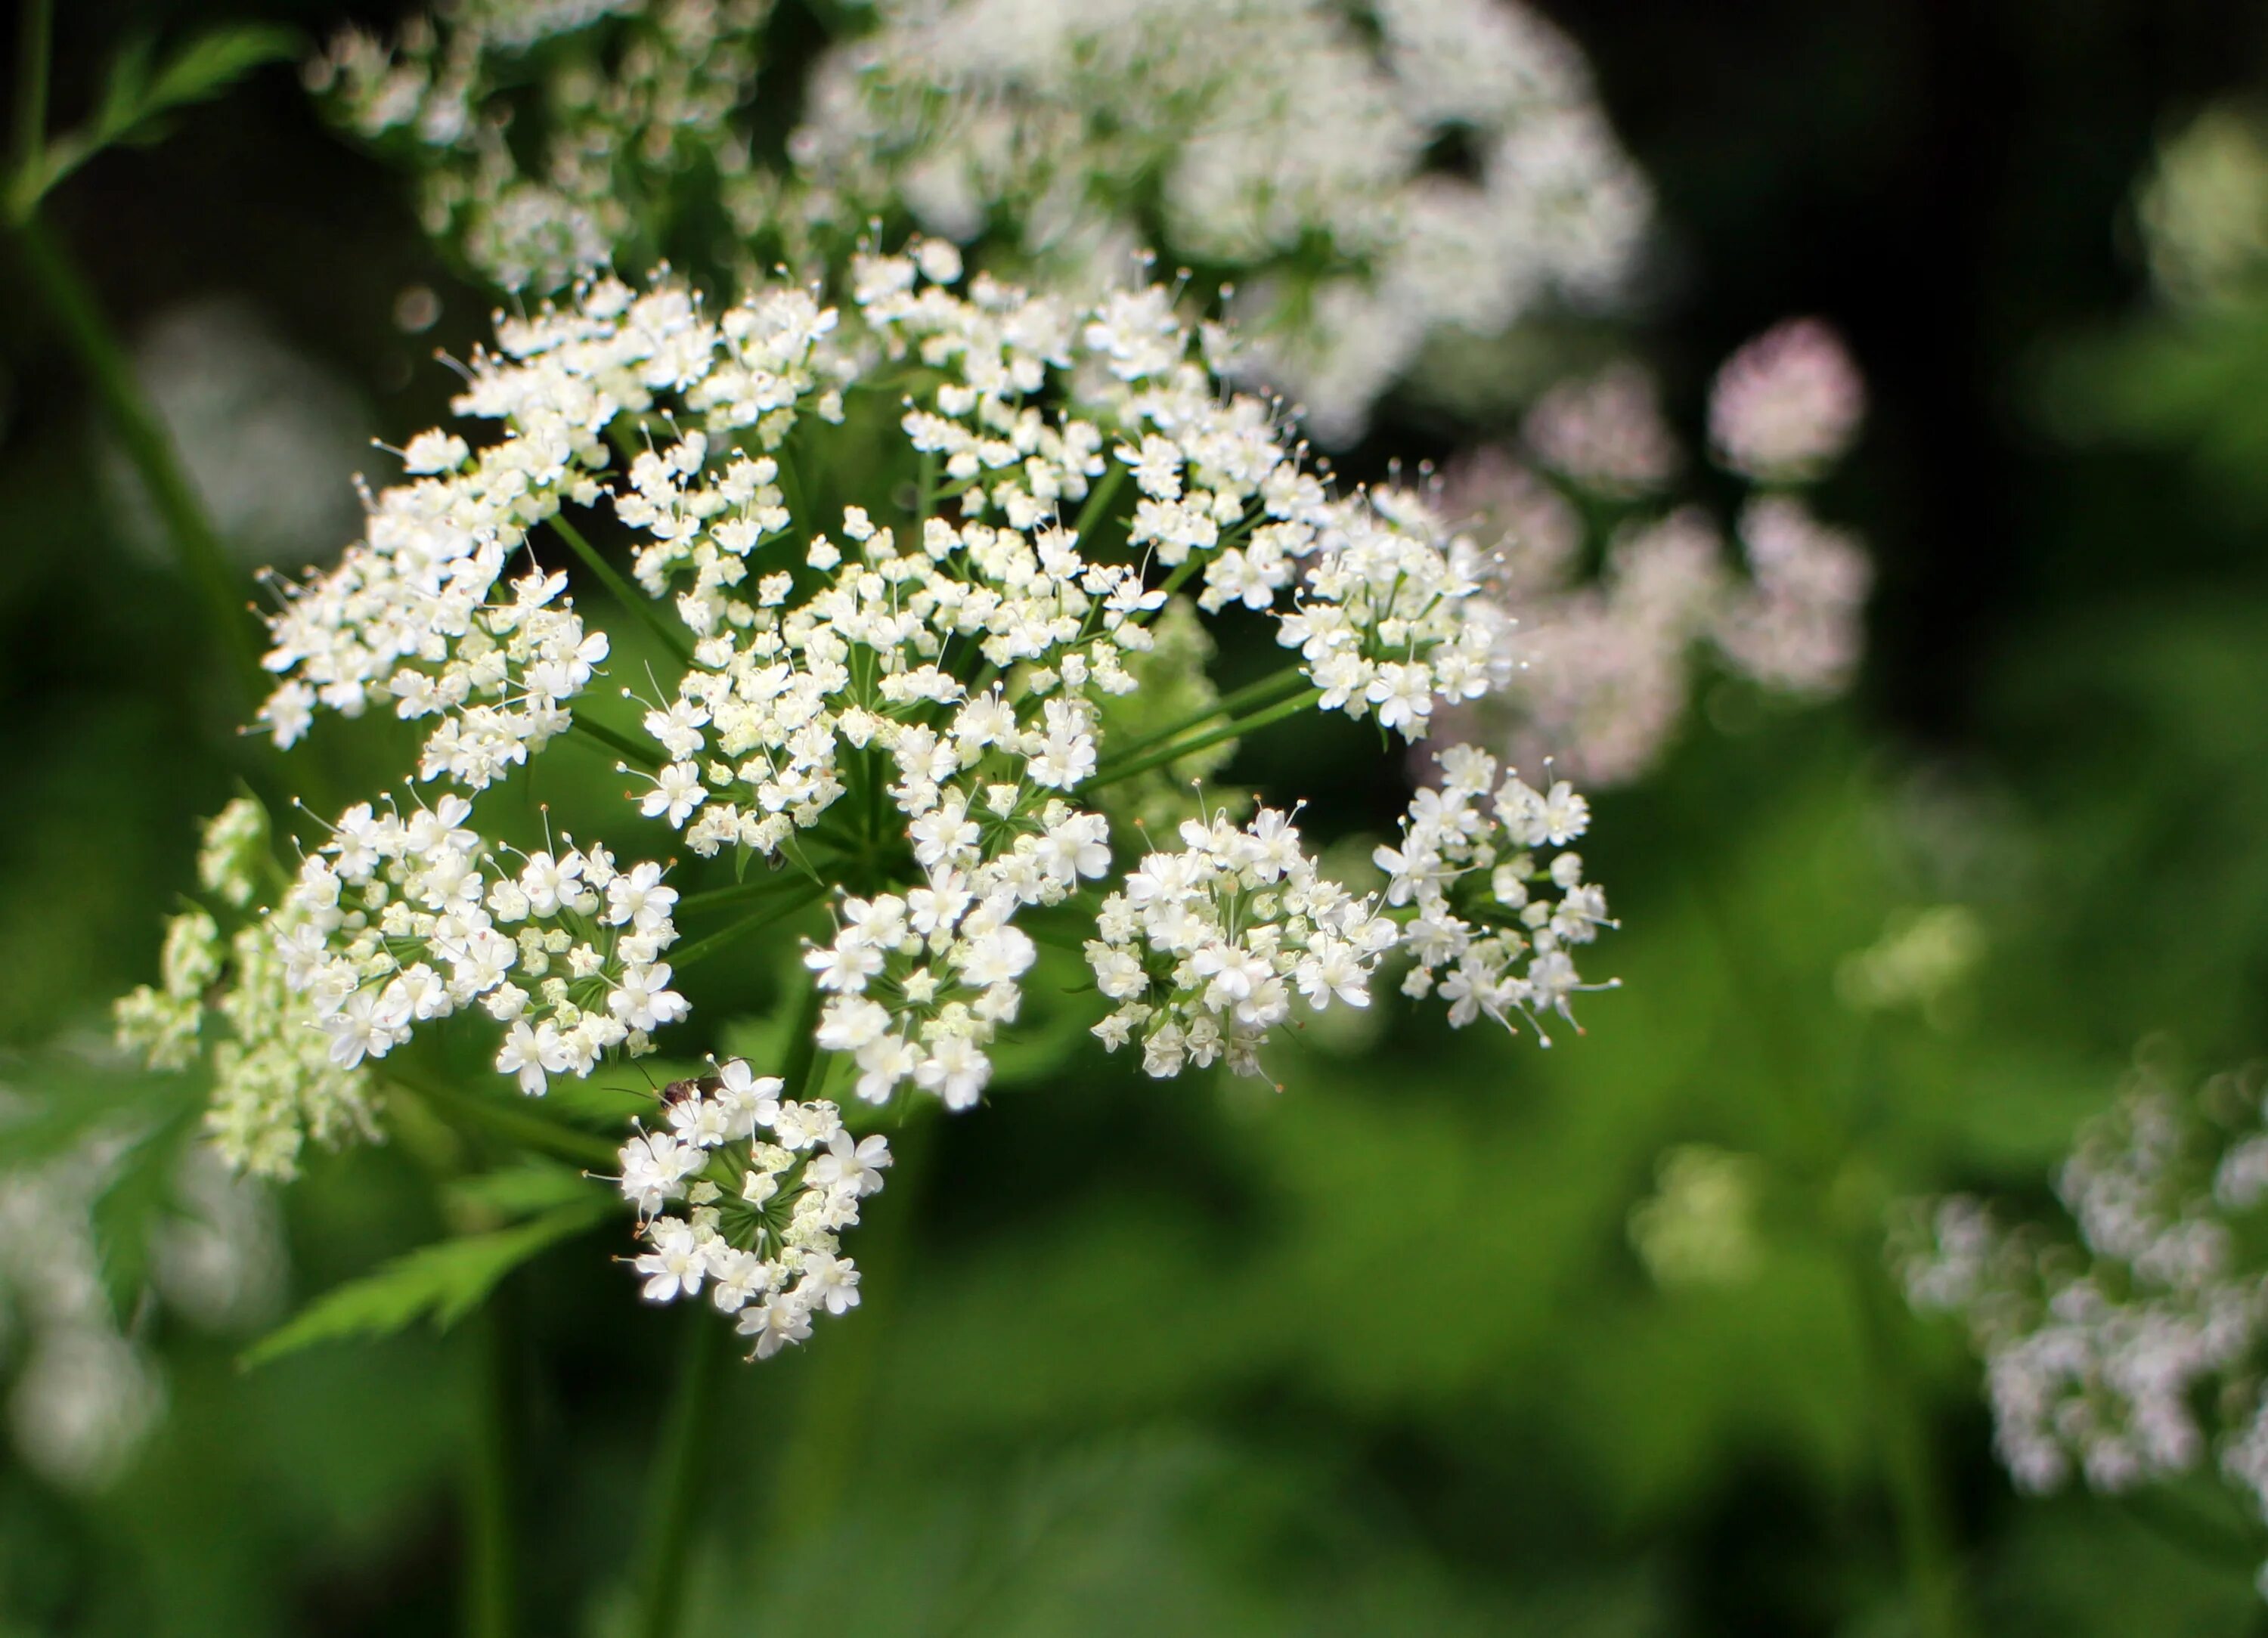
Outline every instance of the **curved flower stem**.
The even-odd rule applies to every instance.
[[[247,621],[247,600],[202,500],[182,467],[170,434],[144,399],[129,364],[76,269],[34,217],[26,212],[11,222],[19,261],[95,391],[102,410],[173,540],[181,567],[191,581],[234,687],[253,701],[266,694],[266,680]]]
[[[814,881],[800,883],[793,892],[783,891],[779,905],[668,953],[673,967],[681,970],[738,942],[751,934],[789,919],[823,897],[828,890],[825,883]]]
[[[778,1073],[787,1087],[797,1089],[793,1095],[806,1101],[816,1094],[823,1066],[820,1065],[816,1033],[826,998],[810,974],[799,972],[800,990]]]
[[[467,1318],[465,1329],[475,1355],[474,1420],[465,1475],[466,1545],[463,1590],[463,1629],[468,1638],[512,1638],[515,1629],[516,1542],[512,1514],[512,1465],[511,1411],[514,1399],[504,1341],[505,1327],[495,1315],[496,1297]]]
[[[1219,717],[1272,702],[1300,687],[1307,680],[1305,667],[1293,664],[1219,699],[1216,702],[1126,746],[1106,761],[1104,772],[1112,771],[1114,764],[1158,747]]]
[[[1198,569],[1204,561],[1193,553],[1170,572],[1159,589],[1169,596],[1177,591]]]
[[[1167,746],[1100,772],[1082,788],[1092,789],[1106,786],[1172,762],[1226,740],[1233,739],[1309,709],[1322,698],[1322,689],[1312,687],[1274,706],[1241,717],[1194,738]]]
[[[1128,470],[1124,465],[1112,457],[1105,456],[1108,463],[1106,472],[1096,480],[1071,525],[1071,533],[1084,549],[1089,546],[1092,532],[1101,521]]]
[[[571,720],[568,731],[571,735],[580,733],[598,746],[611,751],[633,767],[650,774],[659,770],[659,761],[650,750],[643,749],[627,736],[578,712]]]
[[[2226,1570],[2256,1572],[2268,1548],[2235,1527],[2205,1517],[2162,1491],[2137,1490],[2117,1497],[2122,1510],[2159,1537],[2200,1562]]]
[[[810,892],[811,882],[781,870],[768,870],[756,879],[684,895],[676,905],[677,914],[681,916],[752,900],[761,900],[782,893]]]
[[[555,531],[623,607],[644,625],[681,664],[691,665],[693,653],[682,633],[674,629],[654,608],[654,599],[646,596],[615,569],[584,535],[557,513],[548,520]]]
[[[522,1146],[612,1175],[619,1161],[619,1145],[594,1134],[583,1132],[497,1099],[422,1083],[412,1083],[390,1072],[387,1078],[417,1098],[453,1124],[471,1124]]]
[[[926,522],[936,513],[939,470],[939,463],[936,451],[925,451],[921,453],[916,491],[915,540],[918,544],[925,530]]]

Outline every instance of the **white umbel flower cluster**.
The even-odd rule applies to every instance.
[[[418,175],[427,223],[506,288],[556,291],[596,265],[655,259],[683,189],[704,187],[747,239],[799,263],[829,264],[876,219],[984,248],[989,266],[1091,295],[1146,246],[1241,287],[1239,308],[1264,378],[1303,398],[1320,437],[1349,439],[1431,338],[1494,337],[1555,303],[1593,307],[1619,294],[1650,224],[1650,192],[1608,128],[1577,48],[1527,6],[1507,0],[882,0],[841,8],[839,40],[812,68],[784,153],[761,152],[752,141],[759,73],[781,74],[769,0],[482,0],[412,25],[391,48],[359,33],[342,36],[313,72],[351,129],[401,152]],[[518,160],[507,138],[515,115],[542,135]]]
[[[1324,705],[1418,737],[1437,703],[1485,692],[1507,617],[1481,592],[1477,554],[1412,498],[1396,492],[1332,496],[1260,399],[1223,392],[1204,360],[1203,336],[1178,319],[1162,287],[1116,293],[1086,312],[978,278],[959,296],[960,257],[933,241],[907,256],[861,257],[855,270],[864,334],[892,364],[927,375],[927,398],[905,408],[900,429],[934,487],[904,535],[855,505],[747,584],[750,555],[792,533],[776,459],[747,458],[724,438],[755,407],[763,434],[774,393],[748,393],[721,349],[712,375],[688,351],[681,400],[712,423],[632,464],[633,493],[615,502],[629,524],[659,539],[636,559],[647,591],[670,592],[696,644],[677,696],[645,719],[671,757],[646,802],[706,855],[734,843],[768,855],[820,819],[842,793],[845,756],[886,754],[893,764],[892,799],[913,822],[957,804],[957,826],[987,808],[1020,835],[1056,830],[1040,808],[1095,775],[1101,701],[1135,686],[1127,660],[1151,647],[1148,621],[1167,599],[1130,563],[1101,557],[1064,515],[1130,473],[1138,496],[1123,543],[1171,570],[1169,586],[1202,569],[1201,607],[1273,610],[1285,643],[1300,648]],[[1011,678],[975,689],[952,669],[964,650],[985,676]],[[1030,400],[1060,386],[1079,408],[1046,411]],[[812,310],[798,331],[831,329],[835,313]],[[928,510],[951,502],[960,521]]]
[[[2257,1252],[2268,1216],[2268,1125],[2258,1075],[2217,1076],[2192,1091],[2177,1086],[2163,1067],[2145,1059],[2114,1109],[2086,1127],[2056,1179],[2056,1192],[2076,1225],[2078,1245],[2029,1227],[2007,1228],[1977,1199],[1955,1196],[1918,1211],[1900,1252],[1907,1293],[1918,1309],[1961,1315],[1984,1361],[1998,1453],[2020,1487],[2035,1493],[2057,1490],[2078,1477],[2091,1489],[2117,1495],[2217,1464],[2223,1477],[2268,1518],[2268,1381],[2261,1364],[2268,1333],[2268,1285]]]
[[[265,665],[285,679],[259,713],[280,746],[296,742],[320,706],[352,716],[379,701],[405,719],[436,718],[419,772],[480,790],[570,726],[569,705],[610,650],[605,633],[588,633],[565,596],[563,573],[526,572],[499,596],[498,583],[534,526],[556,516],[563,501],[595,502],[610,457],[603,434],[620,419],[650,414],[659,393],[674,393],[727,429],[760,425],[766,437],[783,435],[802,398],[818,392],[822,414],[833,401],[812,366],[824,329],[808,297],[791,289],[734,310],[721,325],[707,321],[687,290],[666,284],[642,297],[611,278],[584,288],[573,310],[499,321],[499,352],[476,354],[457,413],[505,422],[506,437],[475,453],[458,434],[436,430],[413,440],[401,455],[410,481],[387,488],[372,503],[367,533],[331,570],[304,585],[285,584]]]
[[[1182,823],[1181,851],[1150,853],[1102,904],[1086,953],[1101,995],[1119,1004],[1093,1032],[1111,1050],[1138,1039],[1145,1072],[1161,1078],[1222,1061],[1237,1075],[1261,1075],[1258,1051],[1271,1032],[1292,1018],[1295,1003],[1319,1012],[1334,1002],[1359,1008],[1369,1005],[1369,981],[1379,959],[1398,942],[1398,929],[1374,903],[1321,875],[1286,813],[1263,807],[1247,826],[1236,826],[1225,815]]]
[[[160,1067],[210,1051],[223,1147],[240,1165],[285,1174],[305,1142],[366,1128],[378,1089],[393,1080],[431,1105],[447,1040],[472,1039],[503,1082],[530,1096],[649,1052],[690,1013],[678,970],[777,927],[769,967],[799,964],[814,994],[799,1104],[730,1066],[624,1150],[624,1185],[646,1213],[651,1293],[733,1292],[763,1354],[855,1299],[855,1270],[833,1260],[881,1151],[836,1142],[835,1070],[867,1105],[978,1105],[1040,957],[1033,929],[1094,957],[1111,1016],[1096,1032],[1115,1047],[1138,1036],[1152,1076],[1225,1062],[1244,1073],[1298,1008],[1366,1004],[1379,966],[1407,947],[1424,995],[1444,969],[1454,1021],[1561,1009],[1577,981],[1565,955],[1604,915],[1565,855],[1551,868],[1562,897],[1519,920],[1455,898],[1463,870],[1580,830],[1580,799],[1506,783],[1494,819],[1410,832],[1390,911],[1321,874],[1285,812],[1200,821],[1128,872],[1113,796],[1136,780],[1210,770],[1226,743],[1300,713],[1338,712],[1410,742],[1501,681],[1511,612],[1487,591],[1476,547],[1404,489],[1336,490],[1314,466],[1279,404],[1231,388],[1215,368],[1224,341],[1149,285],[1078,304],[968,275],[955,246],[933,239],[853,261],[847,308],[776,282],[718,313],[666,275],[643,294],[609,276],[513,320],[471,364],[460,412],[502,424],[485,446],[436,429],[403,451],[409,480],[372,499],[371,529],[335,569],[283,592],[266,724],[287,748],[320,713],[431,721],[404,796],[348,805],[284,868],[256,811],[232,808],[207,837],[206,881],[241,929],[229,955],[212,915],[183,917],[169,939],[164,985],[122,1003],[121,1030]],[[564,737],[606,750],[630,786],[622,806],[574,818],[581,845],[497,789]],[[1294,652],[1279,672],[1225,698],[1204,675],[1205,621],[1233,609]],[[637,655],[638,730],[608,724],[590,685]],[[637,624],[601,629],[569,595],[569,574],[587,575]],[[679,914],[738,916],[680,947]],[[586,838],[644,826],[625,858]],[[703,1154],[750,1143],[747,1165]],[[1160,716],[1125,709],[1146,686]]]
[[[1397,846],[1379,848],[1374,861],[1388,876],[1387,904],[1415,909],[1401,935],[1412,966],[1403,988],[1412,997],[1440,994],[1456,1026],[1486,1017],[1511,1027],[1514,1014],[1529,1021],[1542,1046],[1550,1042],[1537,1015],[1554,1011],[1572,1023],[1571,997],[1587,987],[1581,981],[1568,947],[1589,944],[1609,921],[1602,889],[1584,880],[1581,856],[1564,849],[1588,829],[1589,805],[1564,779],[1540,792],[1507,770],[1499,784],[1495,757],[1462,744],[1439,753],[1440,786],[1419,790],[1405,817]]]
[[[631,1261],[646,1301],[697,1300],[705,1289],[717,1310],[732,1316],[760,1359],[808,1339],[819,1312],[840,1316],[859,1304],[859,1270],[840,1252],[840,1233],[858,1222],[862,1201],[880,1190],[892,1157],[881,1135],[853,1138],[831,1102],[783,1100],[780,1077],[755,1076],[745,1061],[733,1060],[705,1079],[674,1083],[663,1094],[667,1128],[638,1132],[621,1150],[621,1191],[637,1210],[645,1251]]]
[[[287,986],[307,1003],[335,1066],[349,1071],[409,1041],[416,1027],[475,1005],[506,1030],[494,1065],[529,1095],[541,1095],[552,1074],[588,1077],[605,1053],[618,1047],[632,1057],[652,1050],[651,1032],[686,1016],[663,952],[677,939],[671,912],[678,896],[651,862],[619,870],[604,846],[529,853],[516,874],[485,848],[465,797],[449,794],[404,818],[358,803],[339,819],[328,841],[306,858],[284,903],[292,930],[278,934]]]

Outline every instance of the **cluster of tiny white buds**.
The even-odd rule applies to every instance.
[[[289,951],[321,937],[308,923],[308,910],[288,894],[276,910],[261,909],[258,895],[284,887],[284,874],[270,851],[268,817],[257,803],[245,797],[230,803],[206,827],[199,856],[199,883],[217,901],[219,915],[202,907],[181,912],[167,922],[158,986],[142,986],[120,1000],[114,1010],[119,1042],[155,1070],[180,1069],[202,1057],[213,1083],[205,1126],[223,1158],[234,1168],[279,1179],[294,1174],[307,1141],[328,1146],[373,1134],[378,1093],[364,1067],[338,1062],[292,987]]]

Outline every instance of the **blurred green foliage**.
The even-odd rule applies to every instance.
[[[1765,9],[1738,19],[1656,4],[1566,9],[1687,250],[1655,338],[1675,374],[1788,306],[1827,311],[1877,374],[1874,429],[1837,510],[1866,521],[1886,570],[1866,698],[1831,712],[1783,713],[1727,686],[1658,779],[1602,802],[1588,856],[1627,925],[1609,948],[1624,984],[1549,1052],[1460,1037],[1398,1009],[1287,1047],[1270,1066],[1289,1090],[1136,1080],[1066,1029],[1003,1071],[984,1113],[916,1133],[870,1229],[865,1309],[798,1355],[732,1374],[694,1561],[693,1631],[1031,1634],[1072,1633],[1900,1634],[1915,1630],[1885,1429],[1911,1414],[1979,1629],[1999,1634],[2227,1634],[2267,1625],[2244,1568],[2210,1561],[2102,1502],[2018,1501],[1992,1462],[1971,1366],[1952,1337],[1873,1309],[1884,1211],[1907,1194],[1977,1184],[2029,1197],[2140,1038],[2167,1031],[2204,1064],[2268,1046],[2268,305],[2155,310],[2115,231],[2163,111],[2257,68],[2258,28],[2233,8]],[[0,1449],[0,1634],[427,1634],[450,1623],[461,1554],[456,1495],[483,1376],[463,1329],[309,1348],[247,1372],[241,1348],[152,1320],[171,1403],[133,1468],[92,1499],[58,1495]],[[107,998],[149,973],[160,917],[191,877],[192,824],[255,770],[198,655],[185,586],[129,546],[87,397],[36,310],[16,289],[0,313],[0,753],[11,798],[0,836],[0,1040],[24,1047],[101,1031]],[[316,361],[367,388],[389,439],[431,422],[451,382],[423,356],[469,345],[482,308],[418,239],[395,180],[326,136],[285,73],[269,72],[150,150],[102,157],[55,197],[53,217],[129,334],[186,296],[234,292]],[[513,1429],[526,1632],[623,1632],[635,1524],[683,1316],[639,1308],[610,1222],[511,1274],[493,1314]],[[319,1162],[285,1199],[295,1304],[453,1231],[541,1208],[534,1195],[437,1199],[412,1126],[391,1145]],[[328,6],[103,3],[64,8],[58,113],[82,113],[119,28],[225,12],[320,30]],[[1259,746],[1224,773],[1265,792],[1318,749]],[[110,1236],[123,1249],[165,1179],[129,1168]],[[1355,825],[1398,804],[1396,768],[1329,804]],[[1389,424],[1348,467],[1426,449],[1423,430]],[[47,1098],[90,1114],[120,1093],[86,1073]],[[1926,233],[1947,265],[1915,289],[1905,241]],[[438,297],[436,328],[397,326],[408,289]],[[595,759],[545,778],[609,779]]]

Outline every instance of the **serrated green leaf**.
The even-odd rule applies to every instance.
[[[53,1053],[0,1061],[0,1170],[36,1165],[62,1153],[99,1128],[130,1129],[200,1107],[204,1090],[199,1076],[175,1074],[161,1075],[98,1066]]]
[[[8,208],[18,217],[27,215],[48,192],[97,154],[112,146],[154,142],[164,136],[163,115],[218,94],[258,66],[297,55],[299,42],[291,31],[270,26],[248,26],[220,28],[193,37],[153,70],[154,42],[146,33],[129,38],[111,61],[99,100],[83,128],[57,135],[40,152],[27,158],[8,188]]]
[[[261,65],[295,55],[298,41],[290,31],[270,26],[245,26],[216,29],[188,40],[157,72],[142,100],[142,118],[210,98]]]
[[[129,1312],[147,1278],[152,1231],[172,1201],[175,1176],[186,1143],[195,1140],[195,1111],[175,1108],[134,1138],[118,1156],[92,1203],[90,1217],[106,1284],[120,1313]]]
[[[452,1203],[465,1211],[495,1217],[520,1218],[553,1208],[588,1201],[597,1186],[582,1172],[566,1165],[532,1157],[519,1163],[456,1181],[447,1189]]]
[[[392,1334],[428,1316],[444,1330],[480,1304],[508,1273],[550,1246],[595,1224],[610,1211],[612,1201],[595,1194],[510,1228],[428,1245],[391,1260],[370,1274],[332,1289],[248,1349],[239,1363],[246,1370],[262,1365],[319,1342],[357,1337],[377,1338]]]

